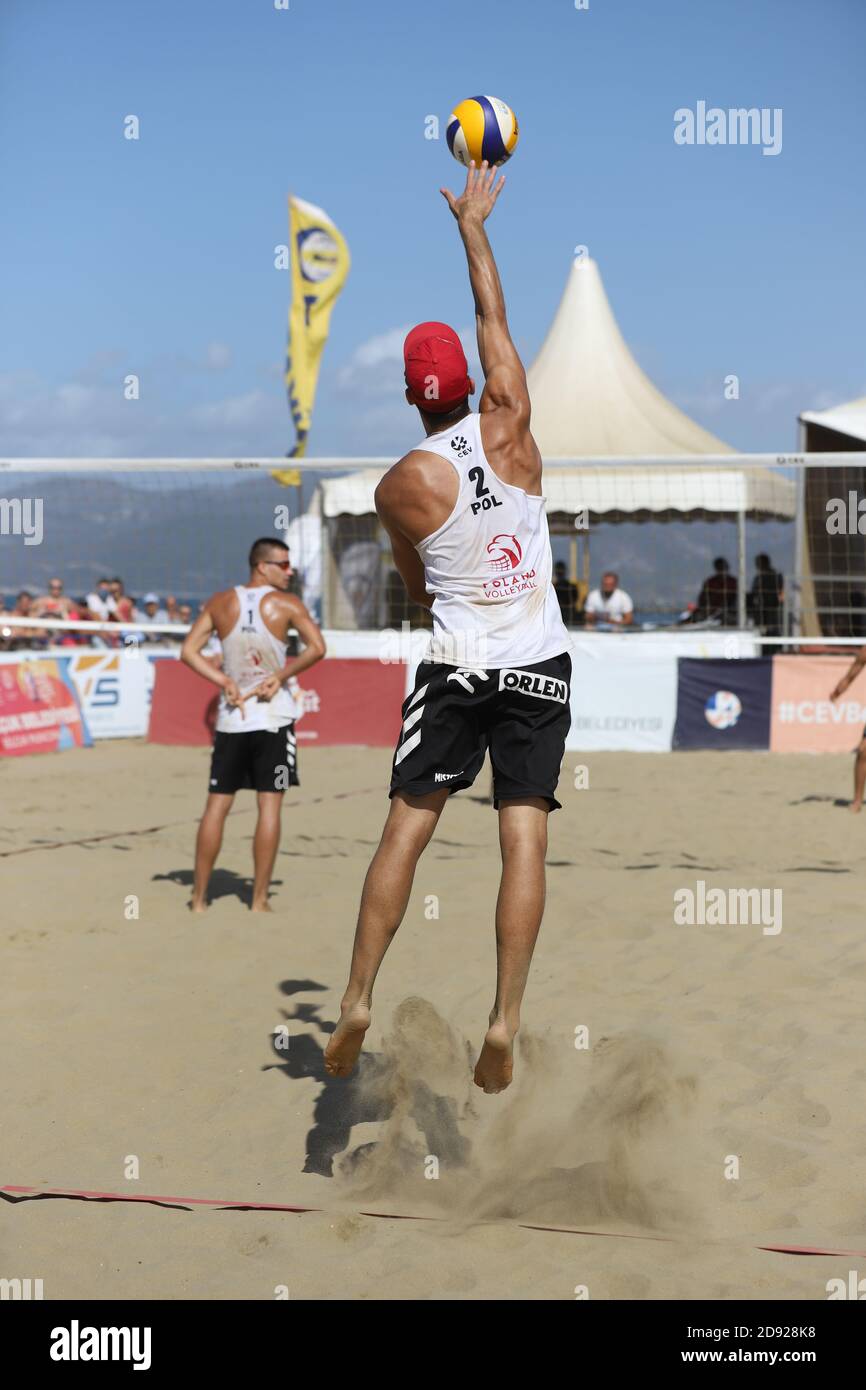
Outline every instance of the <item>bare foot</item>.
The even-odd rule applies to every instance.
[[[353,1069],[363,1043],[365,1033],[370,1023],[370,1010],[366,1005],[356,1004],[341,1012],[341,1018],[325,1050],[324,1061],[326,1071],[333,1076],[347,1076]]]
[[[272,908],[267,900],[259,901],[254,900],[251,904],[251,911],[256,912],[272,912]]]
[[[862,801],[852,801],[849,806],[849,811],[854,814],[860,813],[862,806]]]
[[[188,907],[192,913],[198,914],[206,912],[208,905],[207,901],[194,899],[189,902]]]
[[[503,1020],[491,1024],[486,1034],[484,1043],[474,1073],[474,1083],[489,1094],[493,1094],[503,1091],[511,1084],[513,1071],[513,1037]]]

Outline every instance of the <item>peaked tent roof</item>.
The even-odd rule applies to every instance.
[[[802,422],[815,424],[860,441],[866,441],[866,396],[854,400],[823,411],[811,412],[802,412],[799,417]]]
[[[532,430],[543,457],[659,456],[733,453],[737,452],[694,422],[660,392],[638,366],[620,332],[603,287],[597,264],[590,257],[574,261],[557,313],[528,376],[532,408]]]

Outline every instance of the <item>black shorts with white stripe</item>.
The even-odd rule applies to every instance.
[[[298,786],[297,751],[294,720],[275,730],[258,730],[239,732],[216,731],[214,740],[209,787],[211,793],[230,794],[247,789],[259,792],[282,792],[291,786]]]
[[[538,797],[545,799],[551,810],[560,808],[555,795],[570,719],[571,657],[566,652],[539,663],[492,670],[475,669],[425,662],[419,664],[414,688],[402,706],[403,723],[393,762],[390,797],[399,791],[418,797],[446,787],[451,792],[470,787],[481,768],[486,750],[490,751],[494,782],[494,805],[511,798]]]

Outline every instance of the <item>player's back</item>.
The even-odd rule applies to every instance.
[[[434,629],[429,659],[452,664],[495,668],[542,661],[569,649],[569,643],[552,583],[552,559],[544,499],[511,479],[540,486],[541,463],[530,434],[515,440],[482,415],[472,413],[421,443],[417,449],[448,460],[456,476],[456,497],[451,510],[437,527],[415,544],[424,565],[427,589],[435,595],[432,611]],[[436,509],[430,514],[437,521],[443,510],[441,477]],[[487,453],[486,445],[502,470],[500,475]],[[522,448],[524,458],[514,457]],[[534,457],[525,457],[529,447]]]
[[[208,605],[221,644],[223,669],[243,693],[247,693],[269,676],[280,671],[286,662],[287,632],[291,620],[278,591],[266,585],[252,586],[239,585],[213,596]],[[227,704],[224,695],[220,701],[216,728],[227,732],[248,732],[258,728],[276,728],[297,717],[296,703],[290,691],[283,686],[269,702],[250,701],[243,711]]]

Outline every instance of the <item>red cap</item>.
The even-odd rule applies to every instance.
[[[414,404],[429,413],[443,413],[451,409],[471,392],[466,356],[457,333],[445,323],[425,322],[414,327],[407,336],[404,345],[405,380]]]

